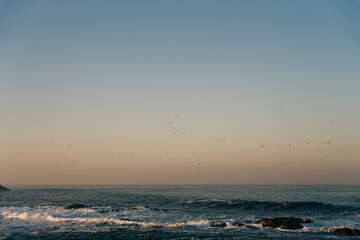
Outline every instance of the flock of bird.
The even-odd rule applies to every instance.
[[[184,139],[186,134],[186,131],[180,130],[176,127],[175,122],[175,120],[164,119],[165,123],[166,123],[168,128],[171,129],[171,135],[169,139],[169,141],[173,142],[177,140],[178,139]],[[227,138],[223,137],[219,137],[214,139],[214,141],[218,142],[222,142],[227,141]],[[297,147],[293,146],[293,144],[292,143],[288,143],[287,147],[292,149],[297,151]],[[200,171],[200,162],[197,162],[196,167],[196,172],[199,173]],[[180,116],[178,114],[174,114],[172,119],[176,119]],[[264,144],[260,144],[259,147],[265,149],[267,146]],[[331,144],[331,140],[327,140],[324,144]],[[71,149],[73,145],[68,144],[66,148]],[[173,153],[169,150],[166,150],[165,153],[168,154]],[[306,144],[304,145],[311,145],[309,141],[308,141],[304,143]],[[287,163],[288,162],[284,161],[283,160],[282,165],[286,165]],[[319,150],[321,146],[316,146],[315,149]],[[281,147],[279,146],[275,146],[275,149],[279,149]],[[128,139],[125,137],[123,137],[123,140],[125,141]],[[132,152],[127,152],[130,154],[134,154],[133,150]],[[122,153],[118,153],[118,156],[122,156]],[[324,158],[328,158],[328,155],[324,155]],[[284,108],[280,108],[281,111],[284,111]],[[333,123],[336,121],[332,120],[330,121]],[[194,154],[194,151],[191,151],[191,154]],[[54,142],[50,141],[51,144],[54,144]],[[242,141],[246,141],[245,137]],[[278,168],[278,166],[274,166],[274,168]],[[58,161],[59,164],[62,161]],[[260,169],[264,169],[266,168],[262,168]],[[301,160],[300,163],[302,162]]]
[[[168,127],[176,130],[173,132],[174,136],[179,132],[175,129],[175,122],[174,120],[170,121],[171,120],[167,119],[165,121],[168,125]],[[224,137],[220,138],[216,138],[215,141],[218,142],[226,141],[227,139]],[[297,147],[293,146],[290,142],[288,145],[288,147],[294,149],[292,150],[297,150]],[[200,170],[200,163],[198,163],[197,166],[196,171],[199,172]],[[170,140],[172,143],[175,139],[175,137],[171,137]],[[263,143],[262,145],[261,143],[260,148],[266,148],[266,147]],[[288,161],[284,161],[283,160],[282,165],[286,165]],[[331,141],[329,140],[324,143],[326,144],[331,144]],[[307,140],[306,145],[311,145],[309,141],[308,142]],[[174,117],[178,117],[179,116],[178,114],[174,114]],[[281,147],[277,146],[276,145],[275,149],[279,149]],[[320,148],[320,146],[316,146],[316,149],[319,150]],[[328,158],[328,155],[324,155],[324,158]],[[284,111],[284,108],[280,108],[281,111]],[[278,168],[277,164],[276,166],[275,164],[274,168]],[[243,137],[243,141],[246,141],[245,137],[244,139]],[[332,123],[334,123],[334,120],[331,120]],[[267,169],[265,168],[261,168],[262,170]],[[185,132],[182,132],[182,134],[185,134]],[[169,151],[166,151],[166,153],[169,153]],[[299,163],[302,163],[302,161],[299,161]],[[183,138],[182,136],[181,138]]]

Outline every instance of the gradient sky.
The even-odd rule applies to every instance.
[[[312,1],[219,1],[204,0],[192,1],[90,1],[0,0],[0,184],[360,184],[360,1]]]

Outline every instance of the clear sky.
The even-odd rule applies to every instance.
[[[209,0],[147,1],[90,1],[0,0],[0,184],[360,184],[360,1],[307,0],[297,1],[213,1]]]

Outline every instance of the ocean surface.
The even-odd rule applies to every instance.
[[[360,228],[360,186],[249,186],[235,185],[215,186],[166,185],[148,186],[8,186],[11,192],[0,192],[0,239],[67,239],[71,238],[86,239],[243,239],[332,239],[357,238],[331,235],[330,230],[336,227]],[[303,224],[304,228],[300,230],[288,230],[273,228],[265,228],[255,221],[260,218],[273,217],[291,217],[289,216],[306,219],[310,218],[314,223]],[[74,203],[82,204],[88,207],[77,209],[66,209],[62,208]],[[226,223],[225,227],[210,227],[210,222],[215,220]],[[257,228],[255,229],[233,226],[234,222],[241,222]]]

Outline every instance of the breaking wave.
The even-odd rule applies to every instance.
[[[207,208],[214,209],[231,209],[254,210],[266,210],[275,211],[296,210],[300,211],[307,210],[321,212],[331,212],[356,211],[360,212],[360,209],[351,206],[327,204],[319,202],[311,201],[313,202],[283,202],[261,201],[235,200],[231,200],[205,199],[200,200],[191,200],[180,202],[185,205],[190,205],[193,207]]]

